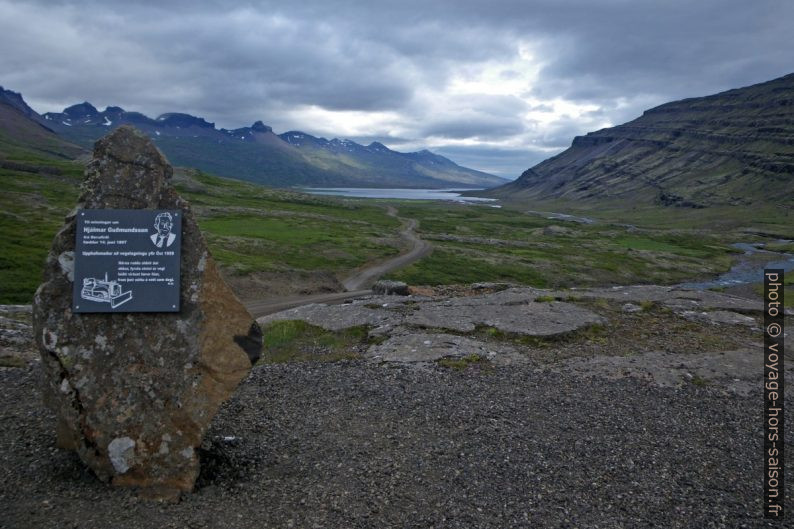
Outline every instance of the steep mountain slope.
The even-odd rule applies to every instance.
[[[326,140],[298,132],[277,135],[259,120],[251,126],[232,130],[217,129],[214,124],[188,114],[166,113],[153,120],[142,114],[111,106],[102,112],[87,102],[66,108],[62,113],[44,113],[44,123],[65,138],[87,147],[110,130],[122,124],[130,124],[147,133],[157,144],[173,164],[193,167],[222,176],[231,177],[273,186],[376,187],[491,187],[502,184],[506,181],[489,174],[461,167],[447,159],[425,151],[417,153],[401,153],[393,151],[378,143],[364,146],[348,140]],[[296,141],[300,136],[307,141]]]
[[[20,95],[0,88],[0,288],[0,297],[7,303],[29,303],[33,293],[41,281],[42,267],[54,234],[62,223],[63,216],[74,207],[84,169],[83,156],[87,154],[83,149],[60,138],[54,132],[38,123],[40,117],[25,104]]]
[[[562,199],[579,201],[628,200],[637,203],[654,203],[671,206],[700,207],[714,205],[785,204],[794,202],[794,73],[771,81],[714,95],[671,102],[647,111],[640,117],[628,123],[575,138],[569,149],[527,170],[515,182],[481,193],[486,196],[515,200]]]
[[[20,153],[32,153],[63,159],[72,159],[85,153],[83,149],[58,137],[52,130],[42,125],[43,119],[25,103],[20,94],[6,90],[0,87],[0,162],[4,167],[14,163],[18,168],[20,162],[13,160],[20,157]]]

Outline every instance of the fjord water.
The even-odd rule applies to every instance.
[[[370,198],[416,200],[443,200],[465,202],[493,202],[497,199],[463,196],[459,193],[466,191],[471,191],[479,189],[428,189],[406,188],[303,188],[302,191],[311,194],[340,196],[352,198]]]

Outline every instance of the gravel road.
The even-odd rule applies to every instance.
[[[342,281],[345,291],[284,298],[272,298],[249,301],[245,303],[247,309],[256,318],[296,307],[313,303],[333,304],[368,295],[373,292],[369,289],[376,280],[387,273],[397,270],[419,260],[429,254],[432,248],[430,243],[419,238],[415,232],[418,222],[414,219],[403,219],[397,216],[398,210],[392,206],[387,206],[387,212],[389,216],[400,218],[403,223],[400,236],[406,244],[408,250],[384,261],[366,264],[363,268],[357,270]]]
[[[289,309],[309,304],[316,303],[330,304],[341,303],[351,299],[362,297],[373,294],[371,290],[358,290],[352,291],[327,293],[302,296],[295,296],[286,298],[264,299],[245,303],[246,308],[253,317],[257,318]]]
[[[760,392],[746,397],[721,395],[706,387],[660,388],[632,378],[609,380],[554,373],[533,365],[457,371],[426,364],[379,364],[354,361],[258,366],[215,419],[203,457],[203,471],[197,491],[177,504],[157,504],[138,499],[131,491],[111,489],[96,481],[72,454],[55,448],[52,418],[41,406],[37,382],[37,364],[25,369],[0,369],[0,390],[4,404],[0,416],[0,527],[106,528],[295,527],[351,528],[414,527],[504,528],[517,527],[643,528],[767,527],[762,517],[762,401]],[[788,451],[794,438],[791,413],[786,415]]]
[[[392,271],[397,270],[414,262],[429,254],[432,248],[431,244],[421,239],[414,231],[418,225],[418,221],[410,218],[404,219],[397,216],[398,210],[392,206],[387,206],[387,215],[400,219],[404,223],[400,233],[401,238],[407,243],[409,250],[385,261],[369,265],[342,281],[346,291],[356,291],[372,285],[378,278]]]

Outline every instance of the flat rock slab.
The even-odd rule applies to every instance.
[[[587,299],[610,299],[638,303],[644,301],[658,302],[673,309],[718,309],[748,312],[763,312],[763,305],[761,301],[744,298],[714,291],[681,289],[673,286],[642,285],[606,288],[578,289],[551,292],[550,294],[558,297],[571,296]]]
[[[559,371],[573,373],[587,377],[597,376],[613,379],[628,377],[642,379],[660,387],[676,387],[691,383],[720,387],[727,392],[746,395],[762,386],[763,373],[763,350],[761,345],[744,349],[706,354],[695,354],[660,352],[652,352],[623,357],[613,356],[600,356],[589,358],[574,358],[564,361],[559,368]],[[794,376],[794,367],[787,366],[787,377]]]
[[[685,311],[680,314],[687,319],[717,325],[743,325],[753,327],[758,325],[756,321],[753,317],[729,311],[719,310],[714,311]]]
[[[511,304],[493,303],[487,295],[477,300],[473,298],[463,298],[419,305],[419,309],[408,315],[405,320],[407,324],[432,328],[448,329],[464,332],[473,332],[478,325],[493,327],[505,332],[534,336],[550,336],[570,332],[594,324],[605,324],[606,320],[588,309],[564,302],[538,302],[514,299]]]
[[[355,299],[344,304],[345,305],[359,306],[360,305],[372,308],[378,306],[384,308],[388,308],[392,309],[405,306],[412,306],[418,303],[428,301],[433,301],[435,298],[414,294],[406,296],[398,295],[373,295]]]
[[[456,302],[469,305],[509,305],[524,304],[533,301],[539,297],[548,295],[551,291],[527,287],[514,287],[491,293],[457,298]]]
[[[448,357],[464,357],[476,354],[483,358],[494,360],[498,357],[503,357],[504,362],[495,363],[508,363],[515,360],[521,356],[514,348],[499,344],[490,344],[466,337],[441,333],[417,333],[415,334],[405,334],[393,336],[381,344],[370,347],[366,354],[366,358],[377,361],[398,362],[429,362]]]
[[[382,308],[375,309],[369,308],[363,304],[328,305],[324,304],[311,304],[261,317],[257,321],[261,326],[273,322],[291,320],[300,320],[327,330],[336,331],[362,325],[367,325],[375,327],[393,323],[402,320],[402,316]]]
[[[23,367],[37,359],[38,355],[33,346],[33,335],[31,321],[31,305],[0,305],[0,369],[7,368],[18,368]]]
[[[262,317],[257,320],[260,324],[286,320],[301,320],[328,330],[335,331],[359,325],[366,325],[390,330],[403,325],[453,330],[461,332],[473,332],[479,325],[494,327],[504,332],[535,336],[550,336],[569,332],[594,324],[605,324],[606,320],[588,309],[564,302],[534,302],[536,298],[546,292],[528,288],[516,288],[490,294],[465,297],[448,298],[441,301],[432,301],[426,297],[411,297],[381,296],[365,298],[343,305],[312,304]]]
[[[421,296],[368,296],[343,305],[313,304],[262,317],[258,321],[263,324],[273,321],[296,319],[333,331],[364,324],[390,330],[404,325],[472,332],[479,325],[494,327],[505,332],[536,336],[549,336],[569,332],[594,324],[607,323],[602,317],[587,308],[565,301],[537,302],[537,298],[550,297],[560,300],[577,299],[604,299],[622,301],[626,312],[642,310],[636,303],[647,301],[659,303],[678,312],[711,312],[703,321],[728,324],[750,324],[750,320],[735,311],[755,313],[763,309],[761,302],[717,292],[680,289],[676,287],[651,285],[561,290],[540,289],[529,287],[514,287],[486,294],[444,298]]]
[[[680,293],[678,297],[661,301],[666,306],[677,311],[696,309],[721,310],[738,311],[752,313],[762,313],[764,309],[762,301],[758,300],[752,300],[713,292],[703,293],[703,295],[697,295],[687,296]],[[691,294],[692,291],[685,291],[685,294]]]
[[[0,305],[0,314],[30,313],[32,312],[32,305]]]

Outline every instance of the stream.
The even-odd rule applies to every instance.
[[[794,254],[769,251],[755,245],[747,243],[735,243],[730,246],[745,251],[737,263],[733,265],[729,271],[720,275],[716,278],[708,281],[682,283],[676,286],[684,288],[703,290],[712,288],[729,287],[745,284],[759,283],[763,281],[763,273],[764,269],[778,268],[788,272],[794,269]],[[762,254],[770,259],[764,262],[757,258],[753,259],[752,256]],[[791,241],[781,239],[777,241],[782,243]]]
[[[683,288],[702,290],[713,288],[731,287],[740,285],[758,283],[763,282],[763,270],[773,268],[782,269],[787,273],[794,269],[794,254],[769,251],[763,248],[763,243],[754,244],[738,242],[730,245],[744,252],[730,270],[711,280],[681,283],[676,286]],[[595,219],[558,212],[550,212],[527,210],[526,213],[537,215],[550,219],[586,224],[598,223]],[[780,239],[773,242],[780,243],[793,242],[786,239]],[[629,224],[623,224],[619,226],[631,229],[636,227]],[[439,190],[432,190],[431,193],[439,193]],[[429,190],[407,190],[427,192]],[[433,198],[431,197],[421,196],[415,198]],[[448,190],[440,190],[442,195]],[[398,198],[407,198],[403,195]],[[404,193],[406,190],[398,190]]]
[[[676,286],[683,288],[702,290],[713,288],[730,287],[747,284],[759,283],[763,281],[763,269],[782,269],[787,273],[794,269],[794,254],[770,251],[765,249],[763,243],[752,244],[739,242],[730,245],[744,252],[730,270],[711,280],[681,283]],[[598,222],[594,219],[556,212],[548,212],[527,210],[526,213],[543,216],[548,219],[560,220],[585,224],[592,224]],[[786,239],[777,239],[774,243],[788,243],[793,241]],[[631,229],[636,227],[629,224],[620,224],[619,226]]]
[[[582,224],[592,224],[596,222],[595,219],[567,214],[558,212],[548,212],[531,210],[527,210],[526,213],[542,216],[548,219],[574,222]]]

